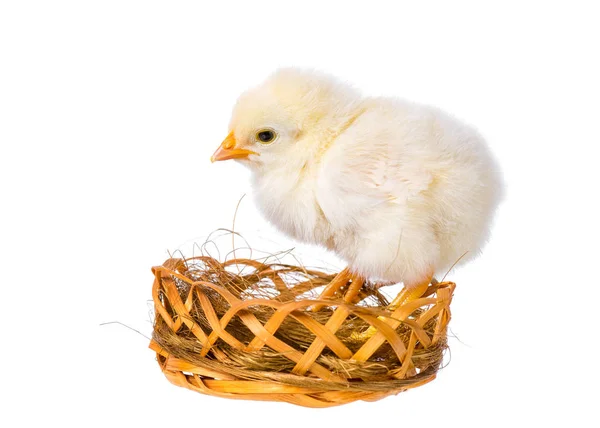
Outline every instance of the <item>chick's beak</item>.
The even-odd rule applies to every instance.
[[[258,153],[246,149],[236,148],[236,141],[232,131],[221,144],[219,148],[215,151],[211,158],[211,162],[220,161],[231,159],[241,158],[245,158],[251,154],[256,154]]]

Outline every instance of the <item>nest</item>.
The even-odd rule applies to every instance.
[[[376,283],[365,283],[352,303],[345,303],[341,296],[351,285],[351,279],[331,298],[319,301],[317,290],[329,284],[337,275],[286,264],[265,264],[256,260],[236,259],[221,263],[210,256],[188,258],[172,258],[153,270],[155,277],[152,294],[155,308],[155,324],[150,348],[155,351],[162,371],[173,384],[206,394],[231,398],[287,402],[308,407],[328,407],[360,400],[374,401],[427,383],[434,379],[442,363],[447,344],[446,330],[450,317],[450,304],[455,284],[450,282],[434,283],[418,298],[392,309]]]

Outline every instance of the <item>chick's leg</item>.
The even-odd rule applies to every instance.
[[[358,296],[359,292],[365,281],[361,276],[355,274],[351,274],[351,283],[347,291],[344,296],[344,301],[347,303],[354,303],[356,297]]]
[[[427,278],[420,281],[405,284],[404,288],[402,290],[392,301],[388,306],[389,310],[393,311],[397,308],[411,301],[420,298],[424,294],[428,287],[432,279],[432,275],[428,275]]]
[[[325,300],[330,298],[336,294],[340,289],[348,283],[352,276],[348,268],[345,268],[334,277],[333,279],[325,288],[321,293],[318,299],[321,300]],[[318,311],[325,305],[319,304],[312,306],[312,311]]]

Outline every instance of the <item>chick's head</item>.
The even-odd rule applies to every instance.
[[[284,165],[289,168],[295,164],[303,165],[317,155],[320,146],[335,129],[338,122],[342,121],[346,111],[352,104],[353,90],[324,74],[294,69],[282,69],[272,75],[260,85],[247,91],[240,96],[234,107],[229,127],[229,134],[211,158],[212,162],[221,160],[234,159],[253,169],[267,168]]]

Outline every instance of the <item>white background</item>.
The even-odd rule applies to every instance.
[[[600,36],[594,2],[376,2],[171,2],[106,0],[101,2],[2,2],[0,9],[0,79],[1,293],[0,380],[3,426],[83,426],[144,427],[349,425],[354,426],[598,426],[599,284],[597,276],[599,229],[597,154],[600,142],[598,41]],[[451,361],[432,384],[374,403],[361,402],[321,411],[279,403],[235,401],[204,396],[171,385],[162,375],[145,338],[121,326],[99,324],[116,320],[150,335],[151,266],[161,264],[169,254],[220,227],[229,227],[238,198],[249,191],[246,170],[232,162],[210,165],[209,157],[225,136],[230,110],[238,94],[283,64],[316,67],[354,83],[367,94],[395,95],[440,106],[479,128],[499,158],[508,184],[507,198],[498,215],[491,242],[480,259],[449,275],[458,285],[453,306]],[[266,225],[247,196],[239,209],[237,230],[270,238],[283,248],[292,245]]]

